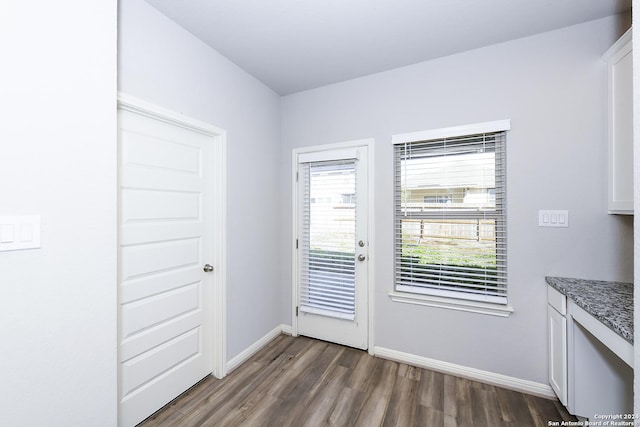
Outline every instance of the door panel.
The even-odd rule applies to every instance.
[[[164,219],[168,220],[183,219],[198,220],[200,213],[200,194],[196,193],[178,192],[178,189],[173,188],[169,191],[142,190],[126,189],[122,192],[123,212],[123,221],[140,220]],[[161,184],[161,180],[154,180],[155,185]]]
[[[202,272],[199,266],[191,267],[185,270],[178,270],[164,273],[160,275],[155,275],[152,277],[144,277],[133,280],[128,280],[126,286],[120,287],[120,297],[121,301],[135,301],[154,294],[155,293],[161,293],[193,283],[197,283],[201,279]]]
[[[136,358],[131,359],[124,363],[122,369],[123,373],[122,390],[126,394],[146,383],[150,380],[165,372],[165,366],[174,366],[199,352],[199,329],[193,329],[179,336],[178,336],[167,342],[160,345]]]
[[[122,338],[120,346],[120,355],[122,360],[129,360],[138,355],[144,353],[145,349],[153,348],[171,340],[173,338],[178,336],[185,331],[193,330],[199,327],[200,316],[195,312],[191,312],[186,314],[172,319],[164,323],[162,328],[154,328],[146,330],[129,338]]]
[[[201,254],[200,250],[201,242],[197,239],[186,239],[182,240],[175,240],[167,242],[158,242],[154,241],[143,245],[138,245],[122,248],[122,270],[123,278],[127,279],[132,279],[139,275],[155,273],[162,275],[165,270],[188,266],[198,266]]]
[[[140,300],[131,302],[123,305],[121,313],[122,327],[122,338],[128,338],[133,334],[158,324],[168,319],[184,314],[201,309],[200,302],[200,282],[177,289],[157,294],[152,294]]]
[[[298,240],[297,305],[298,309],[297,332],[301,334],[363,349],[367,349],[368,339],[367,226],[367,151],[366,146],[351,150],[328,150],[298,157]]]
[[[213,360],[210,323],[213,273],[204,273],[202,265],[213,262],[212,180],[213,150],[211,137],[192,130],[129,111],[119,110],[120,193],[119,264],[119,376],[120,426],[131,426],[137,424],[204,377],[212,372]]]
[[[143,134],[123,134],[122,137],[123,148],[122,155],[126,162],[131,165],[136,165],[149,166],[177,171],[187,172],[198,176],[200,164],[200,150],[196,147],[191,147],[156,137]]]
[[[549,382],[562,404],[567,406],[567,319],[563,316],[550,305],[547,307],[548,313],[548,330],[549,360]]]

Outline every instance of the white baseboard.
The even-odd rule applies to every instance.
[[[551,387],[547,384],[540,383],[468,367],[447,362],[415,355],[385,348],[376,346],[374,349],[375,356],[427,369],[485,383],[529,394],[553,399],[557,398]]]
[[[269,332],[240,353],[227,362],[226,369],[226,373],[228,374],[243,363],[282,333],[291,335],[291,326],[281,324]]]

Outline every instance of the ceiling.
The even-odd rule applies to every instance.
[[[632,0],[145,0],[150,4],[281,95],[285,95],[468,50],[588,21],[630,10]]]

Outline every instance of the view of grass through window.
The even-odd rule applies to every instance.
[[[403,246],[402,251],[403,257],[417,258],[420,264],[467,266],[491,268],[496,266],[495,220],[450,220],[446,221],[434,220],[403,220],[402,225],[403,232],[402,237]]]
[[[427,293],[432,292],[464,293],[466,298],[477,298],[487,301],[504,302],[506,293],[506,259],[503,172],[503,134],[479,134],[447,139],[429,140],[398,144],[395,149],[395,206],[396,212],[395,237],[396,289],[411,292]]]

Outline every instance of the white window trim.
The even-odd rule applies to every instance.
[[[510,305],[501,303],[493,303],[457,298],[447,295],[445,291],[429,290],[429,295],[418,293],[396,291],[394,282],[393,290],[388,294],[392,301],[396,302],[448,309],[502,317],[507,317],[515,311]],[[392,145],[425,140],[446,138],[472,134],[508,131],[511,127],[510,119],[501,120],[451,127],[392,135]],[[506,292],[509,293],[509,287]]]
[[[479,301],[461,299],[444,296],[427,295],[414,293],[399,292],[394,290],[389,293],[391,300],[395,302],[434,307],[475,313],[503,317],[507,317],[515,311],[511,306],[500,304],[479,302]]]
[[[483,133],[497,132],[510,130],[510,119],[472,124],[452,127],[414,132],[392,135],[392,145],[410,142],[420,141],[453,137]]]

